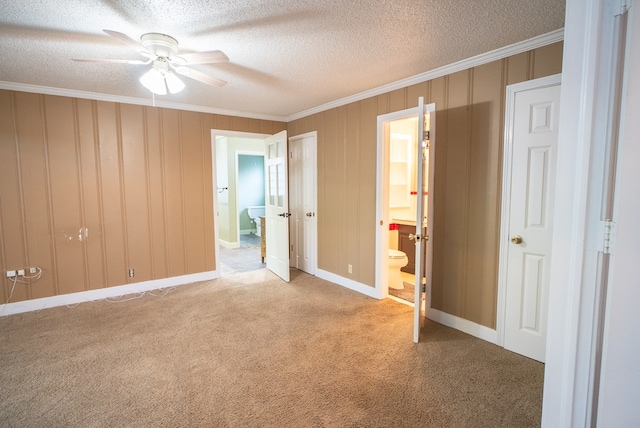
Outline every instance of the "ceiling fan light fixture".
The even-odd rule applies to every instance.
[[[154,67],[147,72],[139,79],[142,85],[153,93],[159,95],[167,95],[167,90],[164,77],[162,73]]]
[[[142,85],[153,93],[159,95],[167,95],[167,88],[171,94],[175,94],[183,90],[185,86],[183,82],[170,70],[167,62],[163,60],[156,60],[151,69],[140,78]]]
[[[183,90],[185,85],[175,74],[168,70],[164,75],[165,81],[170,93],[175,94]]]

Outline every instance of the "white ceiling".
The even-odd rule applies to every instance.
[[[140,55],[101,31],[105,28],[124,33],[136,40],[146,32],[161,32],[175,37],[180,42],[180,53],[221,49],[230,59],[229,63],[193,67],[229,82],[224,88],[214,88],[184,77],[187,89],[176,95],[156,96],[156,100],[227,111],[251,117],[283,118],[512,44],[560,29],[564,26],[564,0],[172,0],[7,0],[0,5],[0,83],[33,85],[149,100],[152,96],[137,80],[150,66],[74,62],[70,58],[110,58],[141,59]]]

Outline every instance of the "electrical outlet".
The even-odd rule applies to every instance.
[[[350,274],[354,273],[352,271],[352,265],[350,264],[348,264],[348,273]]]
[[[25,275],[25,271],[24,269],[20,269],[17,271],[17,275],[19,276],[23,276]]]
[[[12,278],[16,276],[16,271],[14,270],[10,270],[6,271],[6,277],[8,278]]]
[[[128,272],[129,278],[133,278],[135,276],[135,272],[134,268],[129,268],[129,271]]]

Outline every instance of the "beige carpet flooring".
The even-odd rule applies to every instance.
[[[540,424],[543,375],[543,365],[437,323],[428,322],[418,345],[412,344],[412,308],[390,300],[379,301],[294,270],[291,283],[285,284],[264,269],[180,287],[164,293],[158,291],[133,300],[92,302],[0,318],[0,427],[528,427]]]

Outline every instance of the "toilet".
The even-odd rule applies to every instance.
[[[403,289],[404,286],[400,270],[408,264],[408,259],[405,253],[399,250],[389,249],[388,252],[388,284],[389,288],[396,289]]]
[[[247,213],[251,220],[255,223],[256,227],[256,235],[261,237],[261,226],[260,217],[265,217],[265,206],[247,206]]]

